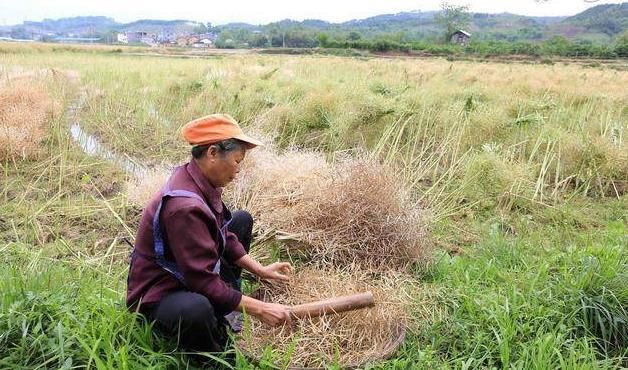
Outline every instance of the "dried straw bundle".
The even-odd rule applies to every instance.
[[[297,201],[311,184],[329,176],[331,168],[322,155],[318,153],[294,150],[279,154],[271,147],[256,149],[247,154],[247,158],[243,163],[237,181],[228,190],[225,195],[226,200],[237,208],[247,209],[259,218],[269,210],[283,207]],[[265,228],[272,228],[272,222],[268,225],[264,225]]]
[[[279,155],[270,150],[253,153],[253,159],[241,173],[241,178],[230,194],[230,199],[239,206],[252,212],[262,229],[275,231],[279,237],[300,242],[292,244],[305,250],[318,260],[326,260],[336,265],[342,266],[355,262],[366,268],[399,267],[414,262],[425,262],[430,256],[429,245],[426,241],[426,221],[422,211],[410,199],[409,192],[392,170],[367,157],[339,160],[331,165],[318,153],[294,151]]]
[[[0,87],[0,160],[12,158],[21,159],[33,158],[39,151],[39,145],[44,139],[54,112],[58,109],[58,105],[48,93],[42,84],[32,80],[20,80],[20,84],[10,84]]]
[[[395,350],[403,336],[407,321],[407,315],[404,309],[407,305],[401,278],[397,277],[374,284],[366,273],[325,269],[320,267],[311,266],[293,275],[289,283],[281,286],[264,286],[259,290],[264,300],[289,305],[295,305],[370,290],[374,293],[376,303],[375,307],[340,314],[293,321],[293,327],[287,326],[272,328],[252,318],[247,322],[241,338],[237,342],[238,347],[251,357],[260,359],[266,347],[271,346],[276,360],[285,361],[284,366],[314,368],[337,362],[344,367],[350,367],[381,359]]]

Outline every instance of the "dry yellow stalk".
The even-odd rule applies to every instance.
[[[407,326],[407,315],[404,307],[408,307],[408,295],[403,293],[411,285],[403,286],[407,280],[398,276],[393,279],[373,279],[370,273],[359,270],[346,269],[342,270],[319,266],[310,266],[292,275],[290,283],[271,286],[262,286],[259,293],[268,301],[289,305],[293,305],[371,290],[374,294],[376,303],[375,307],[334,315],[293,321],[293,327],[286,326],[271,328],[252,318],[248,321],[242,336],[237,345],[250,356],[260,358],[267,346],[271,346],[277,359],[290,359],[289,367],[319,367],[336,362],[344,366],[352,366],[378,360],[395,350]]]

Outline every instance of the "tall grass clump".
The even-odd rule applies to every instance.
[[[617,248],[608,248],[608,250],[599,251],[581,259],[582,267],[574,281],[580,289],[577,294],[578,299],[574,308],[574,316],[578,321],[579,333],[593,337],[596,345],[602,352],[611,356],[627,356],[628,340],[628,274],[626,269],[628,265],[628,257],[625,249]],[[626,242],[625,238],[618,238],[619,242]],[[617,232],[625,229],[618,225]]]
[[[561,163],[556,166],[562,166],[563,173],[568,174],[567,180],[574,189],[585,194],[595,196],[609,196],[618,197],[626,193],[628,189],[628,148],[620,137],[614,142],[602,137],[596,137],[586,140],[577,141],[570,137],[566,137],[560,144]]]
[[[625,272],[599,286],[590,288],[584,291],[580,299],[581,307],[578,312],[582,323],[581,328],[583,332],[595,338],[595,342],[600,349],[605,353],[618,356],[625,355],[625,350],[628,345],[628,302],[626,290],[628,282]]]
[[[448,314],[425,333],[436,350],[451,359],[451,363],[460,366],[464,364],[482,367],[549,368],[586,368],[590,366],[613,369],[625,366],[626,353],[625,340],[625,289],[622,283],[626,266],[624,225],[611,225],[600,232],[599,243],[554,228],[554,234],[543,233],[517,238],[511,238],[496,230],[479,243],[471,258],[456,257],[442,261],[435,268],[440,271],[434,277],[449,287],[443,291],[444,302],[448,308]],[[565,249],[558,252],[542,247],[555,245],[561,242]]]
[[[467,198],[476,204],[479,209],[490,210],[497,208],[508,210],[515,208],[524,209],[529,206],[530,201],[534,196],[534,186],[531,170],[524,165],[511,162],[497,152],[495,146],[486,146],[484,152],[474,156],[466,168],[463,181],[464,191]]]

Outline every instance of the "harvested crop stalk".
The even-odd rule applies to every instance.
[[[393,268],[403,269],[410,265],[428,263],[431,259],[433,246],[426,237],[427,219],[424,212],[415,201],[410,186],[400,180],[396,170],[379,162],[370,156],[358,154],[352,158],[339,156],[334,162],[328,162],[322,153],[293,150],[280,154],[271,147],[252,153],[230,195],[234,208],[248,209],[255,218],[259,229],[272,232],[280,239],[288,239],[289,243],[280,243],[289,251],[297,250],[312,260],[340,266],[357,263],[361,269],[383,271]]]
[[[291,274],[290,281],[283,284],[262,284],[256,295],[260,300],[284,304],[291,308],[311,306],[323,297],[335,297],[341,299],[372,294],[375,305],[367,304],[370,308],[340,313],[338,307],[330,314],[313,317],[306,314],[299,318],[293,315],[292,326],[269,327],[253,317],[245,323],[244,333],[237,342],[238,347],[251,358],[259,360],[263,358],[270,347],[277,358],[290,358],[289,368],[323,368],[334,362],[346,369],[384,358],[397,349],[401,342],[408,323],[405,309],[409,303],[408,299],[412,282],[400,275],[379,275],[380,279],[374,280],[372,272],[358,267],[341,269],[322,264],[301,266]],[[329,299],[324,299],[323,306],[329,306]]]
[[[317,317],[329,314],[336,314],[344,312],[356,310],[368,307],[373,307],[375,304],[372,292],[368,291],[368,292],[332,298],[326,300],[318,301],[294,306],[289,310],[292,316],[299,319]]]

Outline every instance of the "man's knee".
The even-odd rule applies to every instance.
[[[168,323],[173,324],[180,323],[186,326],[193,326],[208,323],[208,320],[215,320],[215,315],[213,307],[207,298],[199,294],[190,292],[176,292],[162,299],[157,310],[155,318],[167,325]]]
[[[232,223],[234,226],[238,226],[246,230],[252,230],[253,225],[254,221],[252,215],[248,211],[242,210],[238,210],[232,213]]]
[[[203,324],[210,320],[215,320],[215,312],[213,307],[207,298],[199,294],[194,293],[190,293],[186,300],[182,302],[180,317],[183,321],[192,325]]]
[[[163,298],[159,304],[154,319],[156,323],[155,329],[162,334],[176,339],[179,346],[185,350],[219,352],[224,350],[228,339],[225,328],[219,320],[212,305],[207,298],[199,294],[185,291],[173,293]]]
[[[242,210],[237,211],[233,212],[231,222],[229,226],[229,230],[235,234],[238,238],[244,247],[247,252],[249,251],[251,240],[252,242],[252,233],[254,220],[250,213],[246,211]]]

